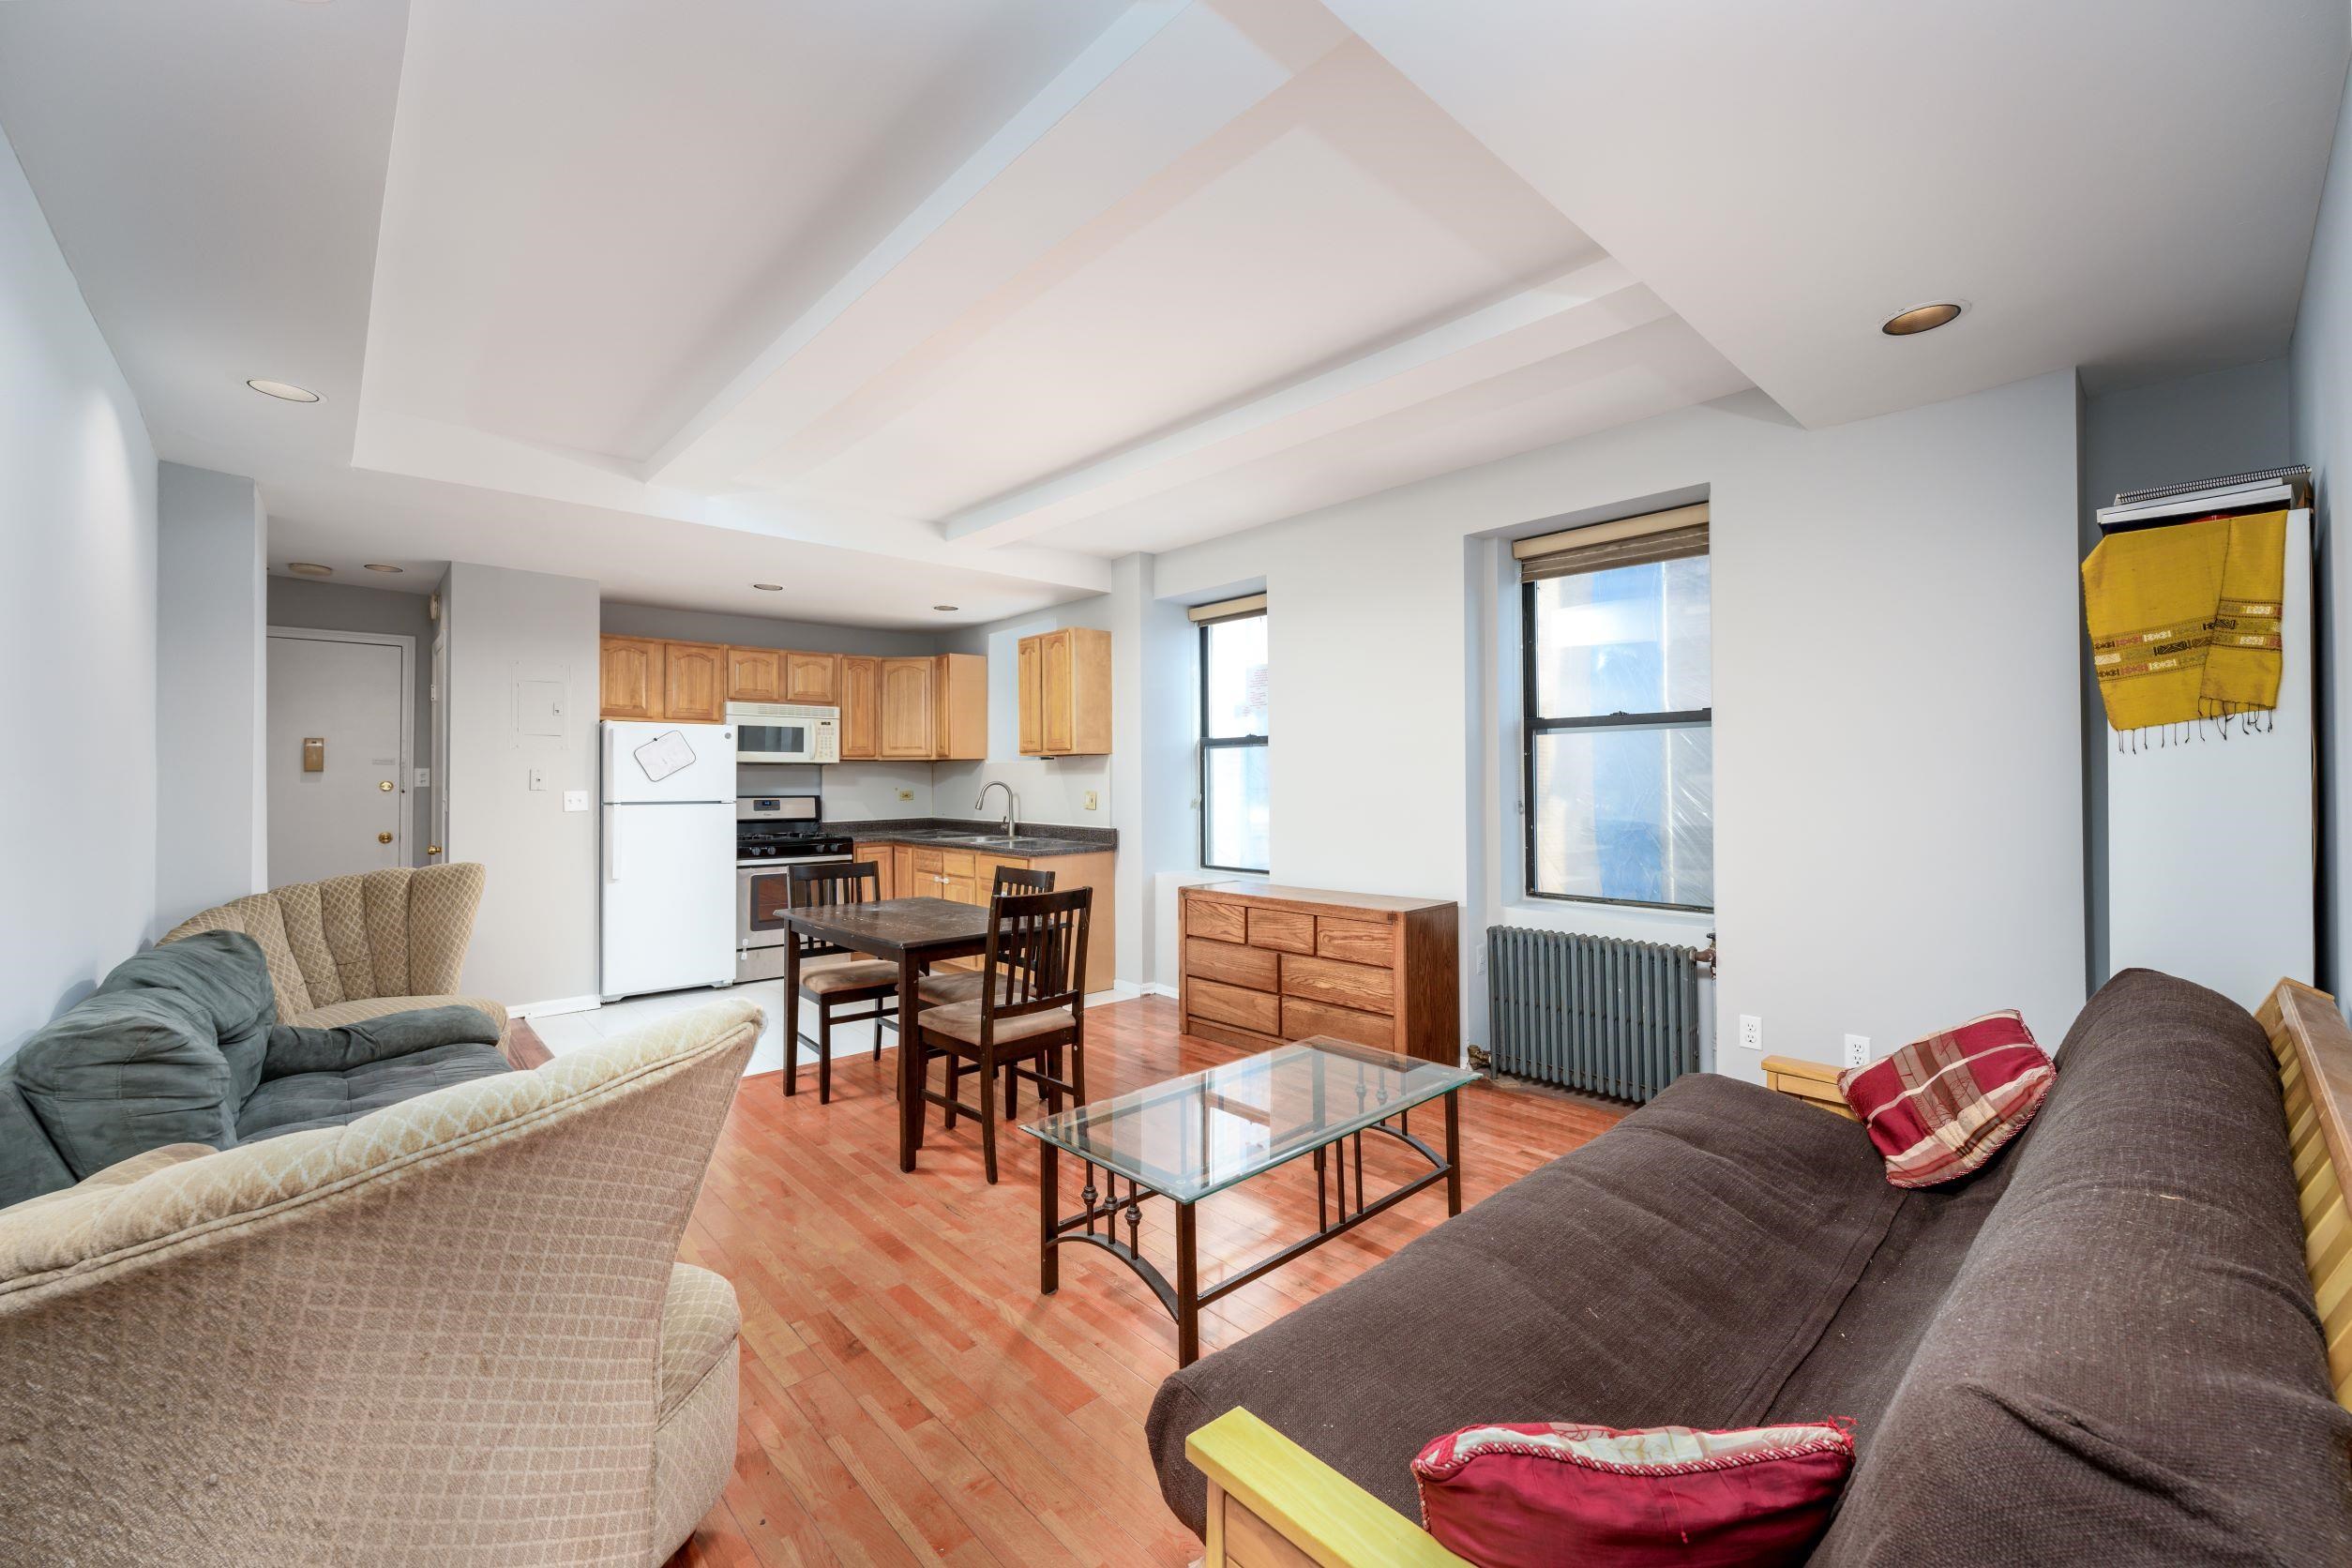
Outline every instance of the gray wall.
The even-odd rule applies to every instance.
[[[919,656],[946,650],[939,633],[829,626],[747,614],[725,614],[609,601],[601,607],[601,630],[607,634],[873,656]]]
[[[489,868],[484,900],[462,975],[466,990],[520,1006],[594,997],[598,991],[600,946],[597,783],[598,603],[592,580],[458,563],[450,566],[445,595],[450,761],[442,780],[449,792],[448,859],[480,861]],[[526,692],[548,681],[564,688],[559,734],[530,734],[518,718]],[[589,809],[565,812],[564,792],[586,791]],[[533,767],[545,770],[545,790],[527,788]]]
[[[415,641],[412,755],[415,766],[434,770],[435,787],[439,784],[430,715],[431,645],[434,628],[429,611],[429,595],[274,576],[267,583],[267,622],[272,626],[409,636]],[[413,776],[400,781],[411,799],[413,821],[409,859],[413,865],[428,865],[427,846],[432,841],[431,792],[414,790]]]
[[[0,816],[12,829],[0,924],[6,957],[0,993],[0,1058],[13,1053],[25,1035],[79,998],[156,931],[158,463],[138,407],[90,314],[6,141],[0,137],[0,640],[9,671],[8,728],[27,747],[0,775]]]
[[[2094,512],[2112,503],[2117,492],[2284,465],[2291,460],[2289,363],[2280,359],[2086,398],[2082,400],[2080,550],[2086,556],[2100,539]],[[2114,746],[2089,665],[2087,635],[2083,641],[2080,679],[2084,731],[2086,944],[2087,980],[2094,990],[2110,973],[2107,904],[2107,768]]]
[[[2352,771],[2338,764],[2338,677],[2346,651],[2345,596],[2352,562],[2333,535],[2333,487],[2339,475],[2352,479],[2352,95],[2346,96],[2340,116],[2290,355],[2291,414],[2296,460],[2314,469],[2315,510],[2320,749],[2323,761],[2321,937],[2318,985],[2336,990],[2352,972],[2352,932],[2347,932],[2342,845]]]
[[[163,926],[268,885],[265,789],[263,752],[265,736],[264,558],[266,520],[256,485],[247,478],[167,462],[160,466],[158,495],[158,711],[157,914]]]

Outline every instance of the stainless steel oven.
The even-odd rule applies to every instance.
[[[737,982],[782,978],[788,931],[782,914],[789,906],[789,869],[791,866],[851,860],[853,847],[849,837],[828,833],[822,822],[820,799],[813,795],[740,796],[737,802]]]

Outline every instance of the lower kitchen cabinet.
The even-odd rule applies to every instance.
[[[1091,993],[1109,988],[1115,982],[1115,933],[1112,920],[1114,852],[1041,856],[1034,859],[927,845],[883,846],[881,842],[857,844],[856,858],[890,862],[885,897],[932,897],[980,906],[988,904],[998,866],[1052,871],[1057,892],[1090,886],[1095,891],[1090,917],[1085,988]],[[981,958],[949,960],[939,968],[978,970]]]
[[[1185,888],[1180,896],[1183,960],[1180,1003],[1183,1032],[1223,1043],[1257,1048],[1321,1034],[1452,1065],[1459,1060],[1458,909],[1455,902],[1363,895],[1229,881]]]

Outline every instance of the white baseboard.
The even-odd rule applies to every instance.
[[[1132,982],[1114,980],[1108,988],[1087,994],[1086,1004],[1090,1006],[1103,1005],[1134,999],[1142,993]]]
[[[1176,988],[1155,982],[1148,982],[1140,985],[1138,988],[1140,994],[1155,995],[1172,1000],[1178,999],[1180,993]]]
[[[508,1006],[507,1011],[510,1017],[523,1018],[591,1011],[602,1006],[602,999],[595,994],[545,1001]]]

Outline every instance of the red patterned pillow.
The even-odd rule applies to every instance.
[[[1906,1045],[1881,1061],[1840,1074],[1837,1086],[1885,1159],[1887,1179],[1897,1186],[1912,1188],[1939,1184],[1979,1169],[2031,1120],[2055,1082],[2055,1067],[2014,1010],[1986,1015],[1952,1029]]]
[[[1445,1547],[1482,1568],[1634,1568],[1661,1563],[1679,1568],[1769,1568],[1801,1561],[1821,1535],[1854,1458],[1850,1434],[1838,1425],[1807,1424],[1726,1432],[1671,1426],[1634,1431],[1575,1424],[1500,1424],[1465,1428],[1432,1440],[1413,1461],[1425,1527]]]

